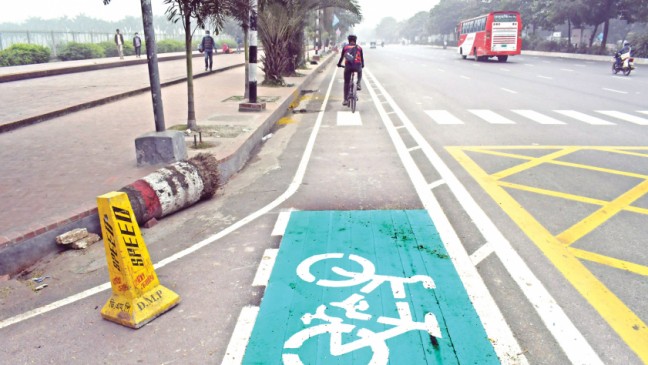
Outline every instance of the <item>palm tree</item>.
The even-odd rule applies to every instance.
[[[332,7],[352,12],[358,16],[358,21],[361,21],[361,10],[356,0],[304,0],[300,1],[288,0],[261,0],[259,4],[259,11],[260,39],[264,47],[263,68],[265,75],[264,83],[277,84],[283,84],[283,77],[294,74],[302,56],[303,35],[309,12]]]

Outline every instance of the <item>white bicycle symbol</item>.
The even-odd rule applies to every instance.
[[[389,348],[385,341],[411,331],[425,331],[435,338],[442,338],[441,333],[436,316],[432,313],[426,313],[423,322],[413,322],[410,307],[408,301],[397,301],[396,306],[398,318],[381,316],[376,319],[377,323],[394,326],[382,332],[375,332],[365,328],[358,328],[356,334],[359,339],[346,343],[342,343],[342,335],[352,333],[358,326],[344,323],[343,318],[333,317],[326,314],[327,306],[323,304],[317,307],[315,313],[306,313],[300,319],[305,325],[309,325],[316,319],[327,322],[306,328],[292,335],[284,344],[284,349],[298,350],[310,338],[327,333],[330,334],[330,354],[336,356],[347,354],[362,348],[368,347],[374,352],[368,365],[387,365],[389,358]],[[407,278],[375,274],[375,267],[371,261],[356,255],[349,255],[348,259],[357,263],[362,267],[362,273],[352,272],[336,266],[332,267],[331,271],[347,279],[341,280],[329,280],[321,279],[317,280],[310,270],[312,265],[323,260],[345,258],[343,253],[331,253],[311,256],[302,262],[297,268],[297,274],[302,280],[326,287],[348,287],[360,285],[366,283],[359,291],[365,294],[370,293],[384,283],[389,282],[395,299],[405,299],[405,284],[421,283],[425,289],[435,289],[435,284],[431,277],[424,275],[417,275]],[[363,294],[354,293],[342,302],[331,302],[329,306],[345,309],[345,316],[349,319],[365,321],[371,320],[373,316],[363,312],[370,308]],[[282,357],[283,363],[287,365],[304,365],[298,354],[285,353]]]

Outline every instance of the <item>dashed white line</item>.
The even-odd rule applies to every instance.
[[[548,76],[541,75],[537,75],[538,78],[546,79],[551,80],[553,80],[553,78]]]
[[[602,88],[603,90],[616,93],[623,94],[628,94],[628,92],[624,91],[618,90],[607,88]]]
[[[270,276],[276,260],[278,252],[278,249],[266,249],[259,265],[257,271],[253,280],[252,286],[267,286],[269,282]]]
[[[514,94],[518,94],[518,92],[510,89],[504,88],[500,88],[501,90]]]
[[[255,306],[245,306],[241,311],[231,338],[221,365],[241,365],[244,356],[246,348],[252,333],[255,322],[259,312],[259,307]]]

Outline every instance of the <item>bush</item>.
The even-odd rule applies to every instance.
[[[157,53],[182,52],[185,51],[185,45],[184,41],[175,40],[167,39],[169,40],[164,40],[157,42]]]
[[[49,62],[50,58],[50,52],[49,48],[37,45],[25,44],[15,44],[5,50],[0,51],[0,66],[8,66],[32,64],[43,63]]]
[[[59,52],[58,58],[64,61],[71,60],[81,60],[86,59],[101,58],[105,56],[103,48],[96,44],[89,44],[73,42],[65,44]]]
[[[628,40],[631,44],[632,48],[634,51],[634,56],[643,58],[648,57],[648,34],[631,34]]]
[[[104,51],[104,57],[119,57],[118,52],[116,44],[112,41],[105,41],[98,44]],[[123,46],[124,56],[134,55],[134,46],[130,42],[126,42]],[[145,48],[143,44],[142,49],[142,54],[146,54]]]

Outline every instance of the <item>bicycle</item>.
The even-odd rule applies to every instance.
[[[357,93],[357,86],[355,80],[355,76],[357,72],[358,71],[352,71],[351,73],[349,85],[349,89],[347,95],[348,106],[351,108],[353,114],[355,111],[358,98]]]

